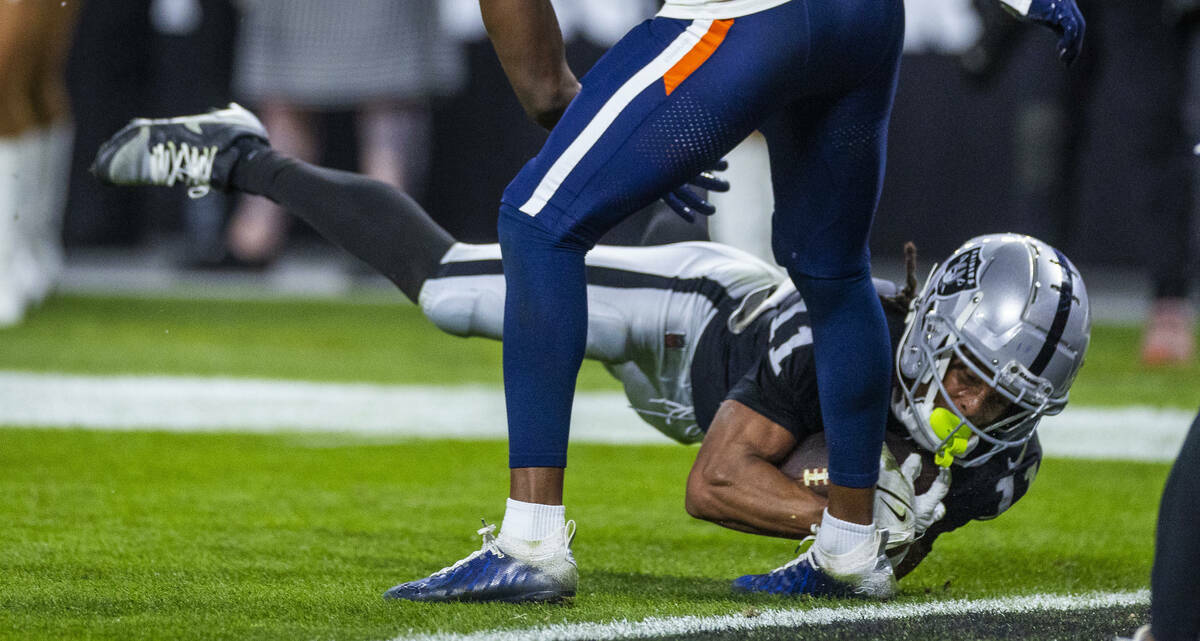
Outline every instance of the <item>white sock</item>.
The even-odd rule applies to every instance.
[[[876,529],[874,523],[866,525],[844,521],[830,515],[826,508],[816,539],[815,545],[820,547],[824,554],[835,556],[846,554],[854,550],[871,538]]]
[[[565,507],[561,505],[548,505],[518,501],[508,498],[501,528],[501,536],[506,539],[515,539],[523,541],[540,541],[560,532],[565,526]]]

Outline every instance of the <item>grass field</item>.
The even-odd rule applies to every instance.
[[[734,598],[727,582],[740,574],[771,569],[790,558],[794,543],[740,534],[689,519],[683,510],[683,482],[694,450],[681,447],[575,446],[567,489],[571,517],[581,524],[574,549],[583,569],[579,597],[571,608],[385,603],[378,596],[392,584],[436,570],[477,547],[478,518],[499,519],[505,484],[505,445],[497,442],[416,441],[382,446],[309,436],[192,435],[6,429],[0,432],[0,573],[0,635],[8,638],[209,639],[386,639],[411,631],[465,631],[536,624],[686,614],[723,614],[795,604],[771,598]],[[1147,584],[1156,501],[1168,467],[1161,464],[1096,463],[1049,461],[1030,495],[995,522],[974,524],[939,541],[934,554],[903,584],[905,600],[1139,589]]]
[[[475,631],[561,623],[685,615],[753,614],[777,609],[827,607],[829,602],[732,597],[728,581],[742,573],[768,570],[791,558],[794,543],[736,533],[690,519],[682,509],[684,479],[695,449],[685,447],[572,445],[567,514],[581,524],[574,548],[581,565],[580,596],[571,606],[428,605],[384,602],[378,597],[387,587],[447,565],[478,546],[478,518],[499,519],[506,482],[506,445],[496,441],[378,440],[319,434],[189,434],[32,429],[7,425],[0,437],[0,639],[387,639],[418,633]],[[0,370],[114,374],[176,374],[399,383],[499,383],[499,345],[442,336],[410,306],[289,301],[259,303],[60,296],[32,315],[25,326],[0,332]],[[971,525],[938,541],[934,554],[902,584],[901,604],[1025,595],[1131,591],[1146,588],[1157,504],[1168,465],[1055,459],[1046,462],[1030,494],[999,520]],[[1200,402],[1200,367],[1145,371],[1134,362],[1135,330],[1099,326],[1074,402],[1094,406],[1145,404],[1195,409]],[[867,638],[1099,638],[1097,630],[1130,632],[1146,609],[1124,607],[1094,613],[1091,629],[1079,626],[1071,616],[976,617],[971,632],[936,616],[915,629],[912,624],[877,624]],[[617,389],[597,367],[580,377],[583,389]]]
[[[136,373],[214,375],[329,381],[450,384],[485,383],[500,385],[500,343],[483,339],[463,339],[443,335],[411,305],[325,301],[275,301],[263,302],[69,296],[56,298],[32,314],[25,326],[0,331],[0,369],[99,374]],[[1200,405],[1200,365],[1146,370],[1137,361],[1139,330],[1133,327],[1096,326],[1086,363],[1072,391],[1072,403],[1091,406],[1150,405],[1194,409]],[[620,390],[619,384],[594,363],[585,363],[578,388]]]

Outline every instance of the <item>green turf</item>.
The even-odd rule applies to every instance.
[[[359,304],[335,301],[271,301],[265,302],[60,296],[32,314],[24,326],[0,331],[0,369],[107,374],[113,373],[222,375],[310,380],[440,384],[469,383],[500,384],[500,345],[494,341],[444,336],[411,305]],[[1152,369],[1141,366],[1137,360],[1139,333],[1136,328],[1100,326],[1094,328],[1092,348],[1071,397],[1076,404],[1100,406],[1142,404],[1193,409],[1200,405],[1200,363],[1182,367]],[[596,363],[586,363],[578,382],[582,389],[620,389]]]
[[[682,507],[684,479],[695,449],[679,446],[643,447],[573,446],[567,496],[580,528],[574,548],[582,568],[580,596],[572,606],[437,605],[382,602],[378,595],[393,583],[433,571],[477,548],[478,517],[499,518],[505,484],[505,446],[497,442],[418,441],[386,444],[331,436],[123,433],[0,429],[0,639],[384,639],[414,631],[459,631],[657,615],[736,613],[805,603],[767,598],[732,598],[727,581],[743,572],[768,570],[791,557],[793,543],[732,532],[688,518]],[[930,558],[902,584],[905,599],[975,598],[1014,594],[1146,588],[1157,503],[1167,465],[1053,460],[1046,462],[1029,496],[996,521],[973,524],[940,540]]]
[[[120,297],[57,296],[32,313],[22,326],[0,330],[0,369],[103,374],[131,373],[136,374],[221,375],[302,380],[440,384],[475,383],[501,384],[501,343],[480,338],[466,339],[443,334],[408,303],[385,304],[319,300],[277,300],[263,301]],[[581,373],[580,385],[590,389],[620,389],[619,385],[594,362]]]

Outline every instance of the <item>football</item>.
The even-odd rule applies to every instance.
[[[788,477],[813,490],[822,497],[827,497],[829,487],[828,464],[828,450],[824,432],[820,432],[809,437],[799,444],[785,460],[780,469]],[[937,475],[937,469],[931,453],[922,452],[923,465],[921,473],[914,484],[916,494],[922,494],[928,489]],[[885,443],[899,464],[912,453],[917,451],[917,447],[909,440],[889,432],[886,436]]]

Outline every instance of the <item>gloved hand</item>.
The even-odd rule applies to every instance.
[[[720,160],[710,169],[701,173],[682,186],[663,196],[662,200],[678,214],[689,223],[695,223],[697,213],[707,216],[713,215],[716,211],[715,207],[688,188],[689,184],[708,191],[727,192],[730,187],[729,182],[715,176],[714,172],[723,171],[729,166],[725,160]]]
[[[1082,47],[1086,23],[1074,0],[999,0],[1002,7],[1022,19],[1048,27],[1059,35],[1058,48],[1059,59],[1069,66],[1078,56]]]
[[[879,475],[876,487],[873,515],[877,528],[888,530],[887,550],[893,550],[912,542],[915,538],[915,523],[916,511],[913,486],[913,481],[897,463],[888,447],[884,446],[881,453]]]
[[[914,496],[914,533],[916,538],[921,537],[930,526],[945,516],[946,509],[942,501],[948,493],[950,485],[950,472],[948,468],[941,468],[937,477],[926,491],[922,494]],[[920,475],[924,463],[918,453],[911,453],[901,466],[902,474],[913,484]]]

